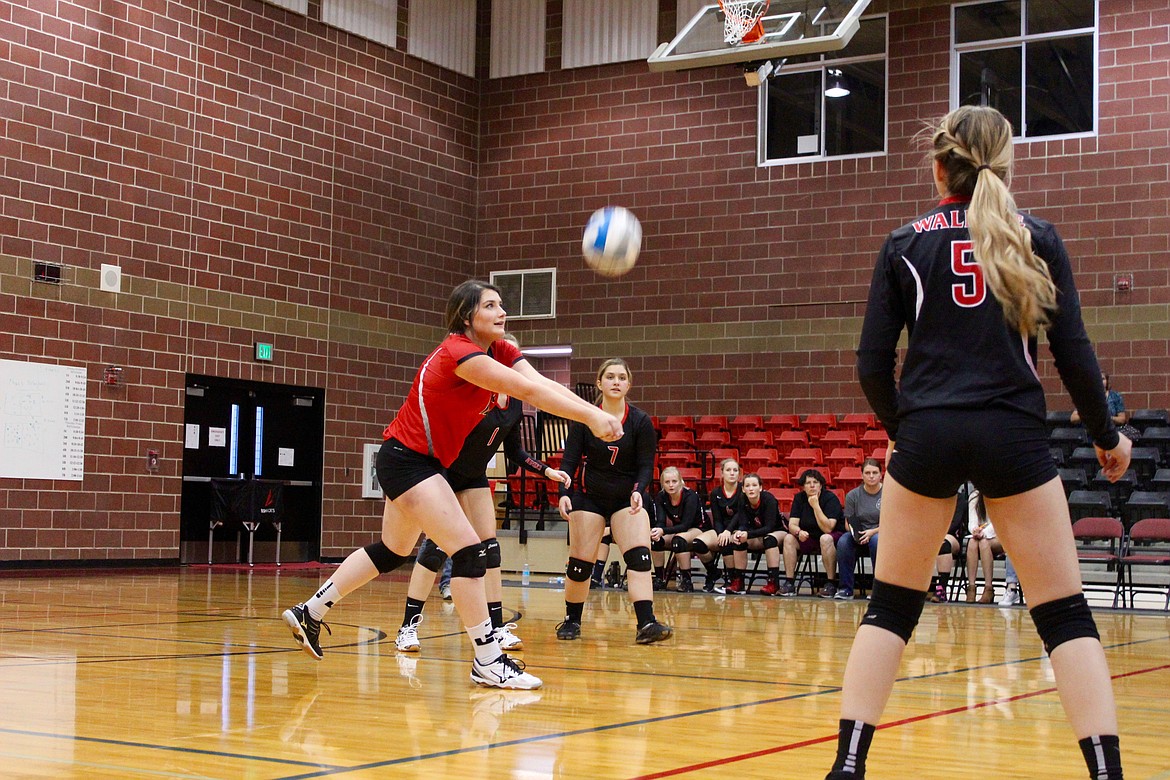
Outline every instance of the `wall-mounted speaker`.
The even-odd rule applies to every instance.
[[[122,275],[121,267],[110,264],[102,264],[100,272],[100,289],[104,291],[117,293],[121,291]]]

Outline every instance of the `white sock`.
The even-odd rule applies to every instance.
[[[477,661],[481,664],[485,665],[495,661],[502,653],[495,638],[490,618],[482,623],[475,626],[464,627],[472,641]]]
[[[318,590],[316,594],[304,603],[311,617],[318,621],[323,619],[325,615],[342,597],[336,585],[330,579]]]

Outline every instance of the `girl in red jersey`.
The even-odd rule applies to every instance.
[[[353,553],[312,598],[282,613],[297,642],[314,658],[322,658],[319,636],[323,616],[337,601],[378,574],[388,572],[409,561],[421,530],[444,550],[452,551],[452,596],[475,650],[471,681],[486,686],[529,689],[541,686],[541,681],[499,650],[489,617],[483,581],[490,552],[480,540],[444,476],[444,470],[454,462],[468,436],[502,393],[588,425],[598,439],[609,442],[623,435],[620,422],[539,373],[524,359],[519,349],[503,339],[506,316],[497,287],[479,281],[467,281],[456,287],[448,301],[446,312],[448,336],[422,363],[403,406],[385,432],[385,441],[377,457],[377,475],[386,499],[382,540]]]
[[[893,687],[902,655],[921,614],[936,548],[951,522],[956,488],[969,478],[985,496],[987,510],[1029,596],[1030,613],[1049,657],[1061,701],[1093,780],[1117,780],[1123,778],[1116,712],[1108,664],[1083,590],[1065,494],[1048,450],[1044,390],[1037,371],[1038,332],[1043,329],[1059,375],[1084,419],[1106,477],[1115,482],[1129,466],[1131,443],[1117,431],[1107,409],[1097,361],[1083,323],[1070,261],[1054,225],[1019,212],[1007,184],[1012,169],[1013,129],[1005,117],[991,107],[961,106],[944,117],[931,134],[931,168],[942,203],[922,218],[890,233],[874,269],[858,352],[858,372],[863,391],[889,435],[889,459],[880,514],[881,545],[870,602],[845,667],[837,757],[827,780],[863,779],[869,745]],[[898,342],[905,328],[908,339],[899,381],[895,382]]]
[[[625,433],[616,440],[602,440],[579,424],[571,426],[565,445],[561,468],[574,478],[572,494],[562,485],[558,511],[570,523],[570,547],[565,586],[566,618],[557,628],[557,639],[572,640],[579,639],[584,602],[589,590],[594,557],[607,520],[615,542],[622,551],[627,568],[627,588],[637,616],[636,642],[642,645],[669,639],[672,629],[656,620],[653,610],[652,564],[650,550],[650,520],[644,505],[649,500],[646,493],[652,475],[657,439],[649,416],[626,402],[632,375],[624,359],[609,359],[601,365],[596,383],[601,391],[600,411],[621,423]]]

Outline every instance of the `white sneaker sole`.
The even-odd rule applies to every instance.
[[[477,685],[483,687],[488,687],[509,690],[532,690],[540,688],[543,684],[541,680],[531,675],[525,675],[518,677],[513,677],[501,682],[493,681],[479,675],[473,670],[470,675],[471,681]],[[527,681],[523,678],[529,678]]]
[[[396,643],[396,648],[398,652],[409,653],[419,653],[421,650],[421,645],[417,643],[412,645],[403,646]]]

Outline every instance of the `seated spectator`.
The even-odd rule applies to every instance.
[[[692,550],[703,561],[706,568],[706,581],[704,587],[705,592],[714,592],[717,573],[715,559],[721,551],[724,555],[724,576],[725,586],[735,592],[743,592],[742,573],[737,582],[731,545],[731,528],[743,499],[743,494],[740,482],[740,464],[732,458],[726,458],[720,464],[721,483],[712,489],[709,499],[712,528],[704,531],[692,542]]]
[[[742,576],[746,571],[749,551],[764,553],[766,562],[768,581],[761,591],[765,595],[776,595],[779,591],[780,546],[787,533],[783,530],[782,519],[777,499],[770,493],[763,491],[760,477],[754,472],[744,476],[742,487],[744,498],[740,505],[731,537],[735,569]]]
[[[1105,391],[1109,415],[1115,424],[1119,426],[1127,424],[1129,420],[1129,414],[1126,410],[1121,394],[1111,388],[1110,377],[1108,373],[1102,372],[1101,379]],[[1070,423],[1079,424],[1081,419],[1078,411],[1074,409],[1070,416]]]
[[[836,542],[845,531],[844,509],[836,495],[825,489],[825,479],[817,469],[808,469],[801,474],[799,482],[803,490],[795,496],[788,521],[788,533],[783,542],[785,579],[780,588],[780,596],[795,596],[795,586],[793,581],[798,555],[820,553],[828,579],[819,595],[823,598],[833,598],[836,593]]]
[[[978,490],[969,487],[968,510],[971,539],[968,543],[967,554],[968,583],[966,601],[973,604],[977,601],[975,593],[977,570],[981,564],[983,573],[984,589],[978,599],[978,603],[991,604],[994,600],[993,569],[995,556],[1003,552],[1003,548],[987,515],[982,496]]]
[[[1001,607],[1006,607],[1018,605],[1022,603],[1022,599],[1020,591],[1018,575],[1010,558],[1005,554],[1005,564],[1006,568],[1005,577],[1005,590],[997,605]]]
[[[665,583],[665,550],[674,551],[678,574],[678,592],[694,592],[690,572],[691,558],[691,542],[701,534],[700,527],[703,517],[701,501],[696,491],[684,486],[678,469],[672,466],[663,469],[660,478],[661,490],[654,498],[655,508],[650,531],[652,560],[655,567],[657,581]]]
[[[875,458],[868,458],[863,461],[862,472],[863,483],[846,494],[845,505],[846,532],[837,540],[836,550],[840,572],[840,586],[834,597],[844,600],[852,599],[854,594],[854,569],[859,550],[867,552],[876,572],[876,563],[882,490],[882,479],[881,464]]]
[[[962,549],[960,541],[968,535],[968,495],[967,482],[958,489],[955,511],[949,528],[940,547],[939,553],[936,559],[936,576],[933,578],[931,588],[928,592],[928,600],[935,603],[942,603],[948,601],[947,592],[950,576],[955,561]]]

